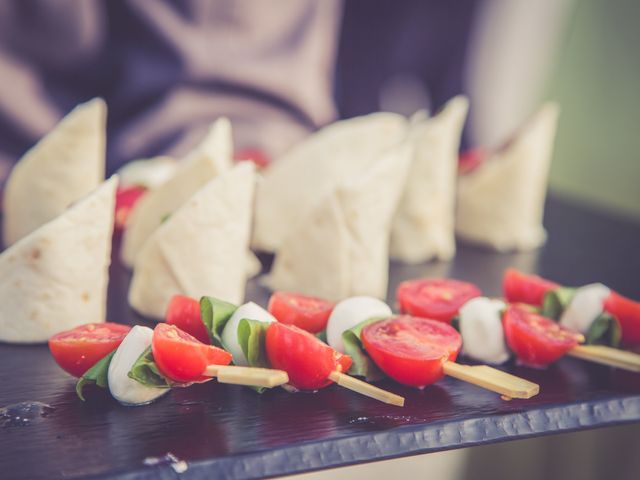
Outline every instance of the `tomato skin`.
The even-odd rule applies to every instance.
[[[109,353],[118,347],[131,328],[131,326],[107,322],[86,324],[64,332],[59,333],[51,337],[48,343],[50,351],[56,362],[65,371],[78,378]]]
[[[208,380],[208,377],[202,375],[206,367],[211,364],[222,365],[228,365],[232,358],[231,354],[220,348],[202,343],[192,336],[175,326],[164,323],[159,323],[154,330],[152,342],[152,350],[154,359],[161,373],[168,378],[174,381],[184,383]]]
[[[333,371],[346,372],[352,364],[351,357],[339,353],[310,333],[295,326],[275,322],[270,324],[266,336],[266,352],[270,363],[273,368],[286,371],[289,377],[289,384],[301,390],[316,390],[324,387],[332,383],[328,377]]]
[[[335,305],[334,303],[317,297],[309,296],[288,292],[274,292],[270,298],[268,305],[268,310],[279,322],[290,325],[294,325],[313,334],[320,332],[326,328],[329,317]]]
[[[124,229],[128,218],[135,205],[146,192],[146,188],[141,186],[135,185],[137,186],[122,187],[118,187],[116,195],[115,229],[118,231]]]
[[[515,304],[508,307],[504,312],[502,322],[506,340],[509,347],[516,355],[520,363],[534,367],[544,367],[556,361],[583,340],[583,336],[564,327],[550,319],[534,312],[525,305],[519,305]]]
[[[604,310],[617,318],[620,323],[622,330],[622,344],[630,346],[640,345],[640,302],[634,301],[615,292],[611,292],[610,296],[604,301]]]
[[[197,300],[187,296],[179,295],[174,295],[167,308],[165,319],[168,324],[175,326],[199,340],[201,342],[207,344],[211,343],[210,338],[201,316],[200,304]]]
[[[449,323],[467,301],[481,295],[480,289],[471,283],[451,279],[431,278],[404,281],[400,284],[397,290],[396,295],[401,313],[424,318],[437,320]]]
[[[462,345],[461,335],[452,327],[444,322],[417,317],[405,316],[397,316],[367,325],[362,331],[361,338],[366,351],[379,368],[390,377],[401,384],[421,388],[437,381],[444,376],[443,365],[446,361],[455,361]]]
[[[477,147],[464,152],[459,155],[458,168],[458,175],[465,175],[471,173],[483,164],[484,164],[488,156],[488,151],[482,147]]]
[[[503,278],[503,292],[506,299],[509,303],[523,303],[538,306],[542,306],[545,294],[550,291],[560,287],[560,285],[536,275],[528,275],[509,267],[505,272]]]

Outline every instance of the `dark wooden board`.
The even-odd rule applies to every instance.
[[[493,394],[448,378],[420,392],[385,381],[382,386],[407,397],[405,408],[387,406],[333,386],[314,394],[291,394],[278,389],[260,396],[245,388],[211,383],[173,391],[154,404],[135,408],[123,408],[102,391],[92,390],[86,404],[75,397],[74,381],[54,364],[45,346],[0,345],[0,406],[26,401],[41,401],[54,409],[22,426],[5,426],[0,418],[0,477],[26,479],[67,477],[174,478],[178,475],[169,465],[145,466],[144,458],[161,457],[170,452],[189,463],[183,478],[250,478],[279,475],[533,436],[640,421],[640,376],[565,358],[545,371],[506,365],[504,369],[540,383],[542,393],[533,399],[505,402]],[[463,245],[453,262],[411,266],[391,265],[390,293],[402,279],[424,276],[448,276],[474,281],[489,295],[499,295],[502,272],[507,265],[541,273],[561,282],[574,285],[599,280],[627,295],[640,299],[639,225],[599,214],[554,199],[549,202],[546,221],[551,236],[546,246],[535,253],[502,255]],[[128,274],[114,263],[110,290],[109,319],[125,323],[145,323],[125,305]],[[252,280],[247,297],[264,305],[269,293]]]

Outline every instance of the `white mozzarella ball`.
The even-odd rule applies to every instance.
[[[376,317],[388,317],[392,315],[392,311],[388,305],[377,298],[365,296],[356,296],[340,301],[334,308],[328,320],[327,327],[327,340],[329,345],[334,349],[344,354],[344,346],[342,338],[343,332],[352,328],[365,320]]]
[[[463,341],[462,351],[464,355],[481,362],[491,364],[499,364],[505,362],[510,356],[505,340],[501,318],[501,311],[506,307],[502,301],[485,297],[477,297],[465,303],[459,311],[459,319],[460,331]]]
[[[267,323],[271,323],[278,320],[266,310],[253,302],[249,302],[238,307],[226,324],[221,336],[224,348],[232,354],[234,364],[241,366],[248,366],[248,362],[239,343],[237,334],[239,322],[243,319],[255,320]]]
[[[139,185],[149,189],[158,187],[173,176],[179,164],[177,161],[169,157],[156,157],[152,159],[145,159],[133,161],[128,163],[118,170],[121,186],[127,187]]]
[[[124,405],[143,405],[151,402],[168,392],[169,389],[154,388],[146,386],[127,376],[132,367],[143,352],[152,344],[153,330],[147,327],[139,326],[134,326],[124,339],[113,356],[108,371],[108,384],[110,392],[115,399]]]
[[[563,313],[560,319],[560,323],[564,326],[575,331],[585,334],[589,329],[594,320],[602,313],[605,299],[609,296],[611,292],[609,288],[599,283],[587,285],[577,289],[570,303]]]

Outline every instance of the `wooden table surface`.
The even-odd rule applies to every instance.
[[[75,396],[74,380],[56,367],[45,346],[19,346],[0,344],[0,407],[27,401],[43,402],[51,408],[21,424],[0,416],[0,478],[47,478],[251,478],[280,475],[488,443],[631,422],[640,421],[640,376],[567,358],[543,371],[506,364],[504,369],[540,383],[542,393],[529,400],[502,401],[497,395],[449,378],[420,391],[385,381],[380,385],[406,397],[405,408],[386,405],[333,386],[314,394],[290,394],[278,388],[261,396],[249,389],[211,382],[186,389],[175,389],[151,406],[123,408],[102,390],[92,390],[85,404]],[[487,295],[499,295],[502,272],[508,266],[538,272],[564,284],[581,284],[598,280],[627,295],[640,299],[639,224],[608,217],[553,198],[548,202],[546,223],[551,235],[546,246],[535,253],[502,255],[463,245],[453,262],[413,266],[391,265],[390,300],[400,280],[423,276],[448,276],[476,282]],[[114,263],[110,287],[109,320],[125,323],[150,324],[132,313],[125,302],[129,274]],[[269,293],[252,280],[247,297],[265,306]],[[149,465],[169,453],[186,462],[186,472],[168,460]]]

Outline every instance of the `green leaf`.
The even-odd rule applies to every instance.
[[[269,326],[269,323],[259,321],[245,318],[240,320],[237,333],[238,341],[250,367],[269,368],[270,366],[267,359],[265,348],[265,342],[266,332]],[[256,392],[261,393],[267,390],[265,387],[251,386]]]
[[[203,296],[200,301],[201,317],[208,332],[212,343],[218,347],[223,348],[221,335],[226,324],[237,308],[238,307],[230,303],[219,300],[213,297]]]
[[[342,335],[345,353],[351,357],[353,362],[348,372],[350,375],[364,377],[368,381],[375,381],[384,378],[384,375],[366,353],[360,339],[362,329],[370,324],[381,320],[381,318],[375,317],[364,321],[352,328],[343,332]]]
[[[146,386],[157,388],[170,388],[173,384],[161,374],[154,360],[151,346],[149,346],[139,357],[134,364],[128,374],[129,377]]]
[[[546,293],[544,297],[541,313],[542,315],[555,320],[559,320],[564,311],[570,303],[577,289],[569,287],[560,287]]]
[[[622,330],[618,320],[610,314],[603,312],[592,323],[586,335],[586,343],[591,344],[597,344],[606,345],[612,347],[618,347],[620,343]]]
[[[265,350],[265,338],[269,323],[259,321],[246,318],[239,321],[237,335],[240,346],[248,362],[249,366],[261,368],[269,368],[269,364],[267,358]]]
[[[83,394],[83,390],[86,385],[94,384],[102,388],[108,388],[108,371],[111,360],[117,349],[116,348],[99,361],[85,373],[83,375],[78,381],[76,385],[76,392],[79,398],[83,401],[85,401]]]

